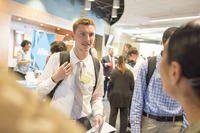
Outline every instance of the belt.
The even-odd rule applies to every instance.
[[[154,119],[154,120],[162,122],[172,122],[179,121],[183,121],[183,116],[182,115],[174,116],[169,117],[171,116],[157,116],[149,114],[145,112],[143,112],[143,115],[147,117],[148,118]]]

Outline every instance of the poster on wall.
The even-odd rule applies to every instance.
[[[50,45],[55,39],[55,34],[53,33],[48,33],[44,31],[37,30],[33,30],[32,45],[31,53],[31,57],[34,61],[33,66],[37,68],[39,70],[43,70],[46,64],[46,59],[47,57],[50,53]]]

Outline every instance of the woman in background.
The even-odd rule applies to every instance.
[[[126,133],[126,130],[128,122],[128,114],[132,96],[133,91],[134,87],[134,77],[132,73],[129,69],[127,69],[125,65],[126,63],[126,58],[123,56],[119,56],[118,61],[118,63],[116,69],[112,70],[111,73],[109,85],[110,92],[109,97],[110,106],[111,110],[110,111],[109,122],[114,128],[115,126],[118,112],[118,108],[120,111],[120,133]]]

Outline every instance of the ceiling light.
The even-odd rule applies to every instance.
[[[96,0],[87,0],[92,2]]]
[[[40,25],[41,26],[43,26],[42,22]]]
[[[60,28],[57,28],[57,30],[60,30]]]
[[[175,21],[185,20],[190,19],[195,19],[200,18],[200,16],[187,16],[185,17],[179,17],[171,18],[161,19],[151,20],[149,21],[153,23],[156,22],[162,22]]]
[[[120,7],[120,1],[118,0],[113,0],[113,8],[115,9],[119,9]]]
[[[143,41],[145,40],[141,38],[137,38],[137,41]]]
[[[18,18],[18,21],[21,21],[22,19],[23,18]]]
[[[117,18],[117,9],[112,8],[112,16],[110,17],[114,18]]]
[[[87,0],[85,0],[85,8],[83,8],[87,11],[91,10],[91,2]]]

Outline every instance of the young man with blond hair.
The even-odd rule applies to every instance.
[[[99,73],[97,78],[95,78],[95,70],[93,61],[92,57],[89,53],[90,47],[94,44],[95,36],[95,25],[92,19],[86,18],[81,18],[73,24],[73,29],[75,44],[69,53],[70,53],[70,62],[66,62],[60,66],[60,54],[56,53],[51,56],[41,76],[38,81],[39,81],[38,87],[37,89],[39,94],[43,95],[47,95],[56,85],[59,81],[63,80],[57,88],[51,101],[51,105],[62,111],[65,115],[71,116],[72,119],[76,120],[82,124],[87,128],[85,129],[90,129],[91,127],[88,117],[93,113],[95,122],[94,122],[96,127],[102,124],[103,120],[103,104],[102,100],[103,94],[103,81],[104,81],[102,65],[100,63],[100,68]]]

